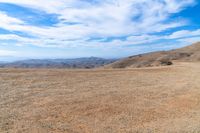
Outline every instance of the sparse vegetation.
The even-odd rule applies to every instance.
[[[200,96],[199,98],[200,76],[199,63],[175,63],[175,65],[162,67],[144,68],[139,69],[91,70],[75,70],[53,69],[0,69],[0,132],[17,133],[51,133],[92,133],[139,132],[200,132]]]
[[[135,68],[148,67],[159,66],[163,66],[172,65],[173,63],[173,61],[200,61],[200,53],[199,55],[200,47],[200,43],[195,43],[193,45],[178,49],[174,50],[166,51],[155,52],[143,54],[138,55],[129,57],[115,62],[106,66],[106,68]]]

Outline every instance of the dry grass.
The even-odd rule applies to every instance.
[[[4,133],[60,133],[64,132],[69,133],[115,133],[154,132],[200,132],[200,63],[179,63],[175,66],[165,67],[135,69],[101,70],[81,70],[47,69],[0,69],[0,132]]]
[[[193,62],[199,62],[200,60],[200,42],[196,42],[198,43],[195,43],[186,47],[181,48],[168,51],[160,51],[148,53],[132,56],[122,59],[110,64],[106,65],[105,68],[138,68],[158,66],[164,66],[173,65],[174,60],[175,61],[188,62],[188,61]]]

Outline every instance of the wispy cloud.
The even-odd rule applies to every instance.
[[[17,52],[16,51],[2,50],[0,48],[0,57],[11,56],[17,55],[16,54]]]
[[[23,20],[22,17],[28,17],[30,15],[17,17],[17,13],[14,17],[10,15],[13,12],[0,11],[0,19],[1,17],[0,26],[1,28],[10,32],[10,34],[4,35],[0,35],[0,40],[6,40],[11,39],[16,40],[17,44],[22,44],[19,46],[28,45],[34,45],[40,47],[88,47],[97,47],[101,48],[108,47],[121,47],[131,45],[150,43],[163,39],[179,39],[185,37],[189,37],[191,38],[200,35],[198,29],[192,31],[190,30],[174,30],[171,35],[157,34],[172,29],[185,26],[190,24],[188,20],[183,18],[171,18],[172,15],[180,12],[186,8],[193,6],[197,3],[195,0],[126,0],[97,0],[93,1],[83,0],[27,0],[0,0],[0,4],[3,3],[10,4],[11,8],[15,5],[26,8],[26,10],[33,10],[36,12],[44,12],[48,15],[56,15],[58,21],[52,25],[46,24],[46,26],[40,24],[36,25],[26,22],[30,21],[33,16],[28,20]],[[20,32],[28,36],[21,36],[15,32]],[[34,19],[44,19],[43,17],[39,17],[35,16]]]

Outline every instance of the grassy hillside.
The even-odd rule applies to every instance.
[[[131,68],[144,67],[161,66],[172,65],[174,61],[200,61],[200,43],[196,43],[189,46],[182,48],[174,50],[166,51],[161,51],[144,54],[133,56],[128,57],[113,63],[105,67],[108,68]]]

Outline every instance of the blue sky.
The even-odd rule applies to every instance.
[[[0,60],[11,60],[31,58],[70,58],[94,56],[108,58],[116,58],[159,50],[167,50],[185,46],[200,40],[200,0],[0,0]]]

